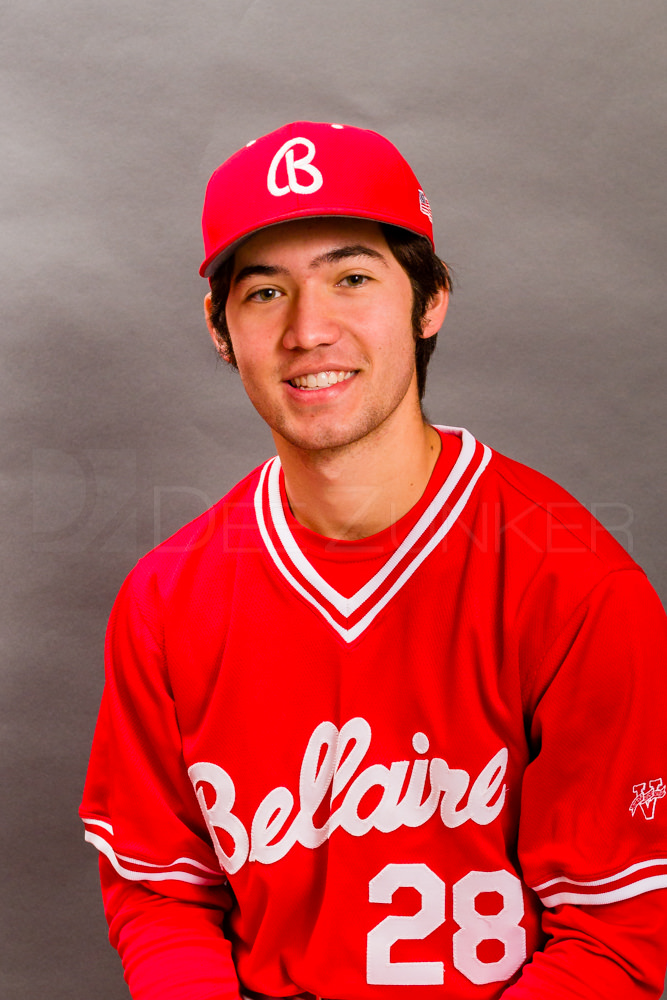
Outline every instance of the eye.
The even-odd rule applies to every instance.
[[[274,300],[282,294],[278,289],[268,287],[259,289],[253,292],[247,297],[249,301],[264,302],[269,302]]]
[[[371,280],[367,275],[359,274],[355,274],[346,275],[338,284],[346,287],[350,287],[354,288],[361,287]]]

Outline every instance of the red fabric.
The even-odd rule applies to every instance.
[[[239,978],[248,989],[277,996],[308,990],[331,997],[371,1000],[410,993],[410,1000],[428,1000],[444,984],[449,1000],[497,1000],[527,957],[546,950],[530,964],[520,983],[547,973],[563,942],[582,933],[573,918],[591,921],[584,953],[593,955],[608,933],[623,962],[655,981],[654,944],[629,957],[604,922],[618,902],[662,897],[667,878],[665,615],[640,569],[579,504],[543,476],[496,455],[463,433],[456,474],[443,485],[427,519],[422,497],[417,536],[410,533],[354,601],[335,592],[288,536],[275,462],[250,475],[222,502],[141,561],[123,586],[110,621],[107,646],[107,682],[82,808],[88,838],[130,884],[108,905],[113,937],[139,990],[150,990],[148,969],[164,946],[148,927],[156,913],[182,958],[193,943],[173,929],[195,912],[199,968],[210,967],[209,931],[229,959],[218,918],[235,900],[225,924]],[[602,977],[612,964],[600,955]]]
[[[239,1000],[239,989],[229,941],[224,937],[221,926],[224,910],[157,894],[144,885],[130,882],[119,876],[104,857],[100,857],[100,874],[105,914],[108,922],[110,942],[118,951],[123,963],[126,978],[133,1000],[235,1000]]]
[[[354,127],[301,121],[288,124],[238,150],[214,172],[207,186],[202,219],[205,255],[199,274],[208,278],[242,240],[262,228],[292,219],[328,216],[359,218],[396,225],[428,238],[433,246],[433,225],[429,203],[408,163],[391,143],[376,132]]]
[[[503,993],[503,1000],[655,1000],[662,995],[667,959],[667,890],[662,889],[633,898],[601,906],[565,905],[543,912],[543,927],[550,937],[543,951],[538,951],[524,968],[519,981]]]
[[[543,914],[543,927],[549,938],[545,950],[536,952],[517,982],[503,992],[503,1000],[649,1000],[661,996],[667,960],[667,890],[660,890],[604,906],[560,906]],[[133,1000],[238,1000],[239,990],[229,945],[220,928],[223,912],[160,896],[140,885],[129,883],[115,873],[105,858],[99,859],[105,911],[110,924],[110,940],[123,959],[126,978]]]

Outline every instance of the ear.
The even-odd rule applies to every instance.
[[[449,302],[449,292],[445,289],[439,289],[437,293],[432,297],[426,311],[422,324],[422,332],[421,336],[426,339],[438,333],[444,321]]]
[[[204,303],[204,308],[206,324],[210,335],[217,352],[222,359],[228,362],[230,361],[229,354],[225,344],[221,342],[217,331],[211,319],[212,308],[212,300],[210,292],[205,296]]]

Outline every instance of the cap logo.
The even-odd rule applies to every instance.
[[[321,172],[312,163],[316,151],[313,142],[305,138],[295,138],[283,144],[273,158],[269,170],[267,178],[267,184],[269,192],[276,197],[282,196],[291,191],[296,194],[307,194],[314,193],[322,187],[323,179]],[[279,165],[284,158],[288,181],[286,186],[280,187],[277,182],[277,173]],[[294,147],[299,145],[306,146],[307,153],[296,160],[294,153]],[[297,177],[297,171],[304,173],[310,178],[310,183],[304,184],[300,183]]]

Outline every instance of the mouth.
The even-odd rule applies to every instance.
[[[317,373],[311,373],[297,376],[287,381],[295,388],[306,391],[311,391],[330,387],[344,381],[346,381],[356,374],[356,370],[341,370],[337,371],[324,371]]]

